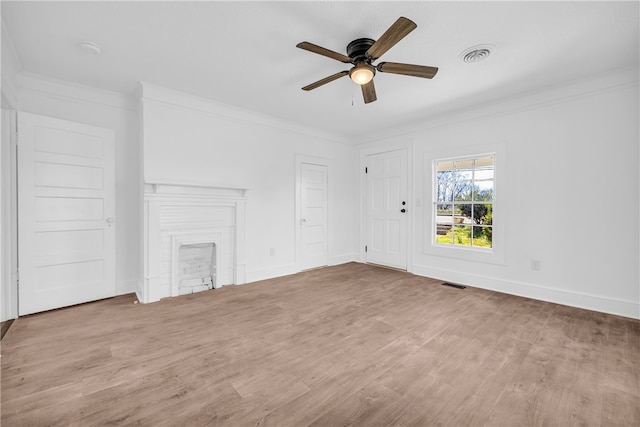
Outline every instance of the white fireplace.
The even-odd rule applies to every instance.
[[[202,290],[206,287],[215,288],[226,285],[245,283],[245,227],[246,189],[213,186],[198,184],[153,181],[145,183],[144,204],[144,277],[138,297],[142,303],[154,302],[166,297],[171,297]],[[186,286],[183,272],[202,266],[185,267],[184,260],[180,261],[180,250],[191,245],[211,245],[213,249],[211,281],[204,274],[200,285],[190,277]]]

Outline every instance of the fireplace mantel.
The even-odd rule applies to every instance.
[[[145,196],[156,195],[157,197],[170,196],[177,196],[181,197],[192,196],[219,198],[245,199],[249,189],[236,187],[210,185],[206,183],[182,181],[178,182],[174,181],[166,181],[153,179],[145,181],[144,191]]]
[[[218,251],[228,251],[218,257],[226,261],[227,271],[225,276],[224,264],[218,272],[225,285],[232,284],[242,284],[246,282],[245,239],[245,224],[246,196],[248,189],[190,182],[178,182],[147,179],[144,185],[144,276],[138,295],[139,300],[144,303],[154,302],[166,297],[175,296],[175,292],[172,288],[171,279],[175,265],[171,258],[176,237],[187,235],[192,239],[199,239],[194,233],[204,236],[224,236],[224,242],[216,242]]]

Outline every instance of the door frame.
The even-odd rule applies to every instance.
[[[368,197],[367,180],[368,178],[365,172],[368,156],[373,155],[402,150],[406,151],[407,159],[407,212],[406,243],[407,265],[406,271],[412,273],[413,271],[413,239],[414,221],[419,217],[415,215],[416,209],[416,200],[413,188],[413,140],[409,139],[386,145],[376,145],[360,149],[360,170],[359,174],[360,178],[360,237],[359,239],[360,247],[358,251],[360,262],[367,263],[367,255],[365,249],[368,239],[368,228],[367,207]]]
[[[327,167],[327,216],[326,220],[327,234],[327,265],[332,265],[332,249],[330,227],[331,198],[329,196],[330,190],[332,186],[332,176],[331,171],[332,167],[330,159],[326,158],[299,154],[295,154],[295,200],[294,207],[295,251],[295,268],[297,272],[302,271],[300,262],[301,256],[301,235],[300,230],[301,210],[301,195],[302,185],[301,167],[302,163],[323,166]]]
[[[1,167],[0,191],[3,201],[0,205],[0,227],[2,227],[2,236],[0,254],[0,262],[2,266],[0,270],[0,298],[1,302],[0,311],[0,322],[18,318],[18,268],[17,245],[17,111],[2,93],[3,105],[2,111],[3,119],[8,121],[9,126],[3,128],[0,143],[2,144]]]

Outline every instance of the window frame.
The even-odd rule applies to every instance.
[[[474,236],[476,228],[489,228],[493,231],[493,225],[482,224],[456,225],[454,219],[456,216],[456,206],[468,205],[473,219],[476,205],[491,205],[491,210],[493,215],[493,207],[495,200],[495,159],[496,155],[492,152],[479,155],[450,158],[437,159],[433,160],[432,169],[433,170],[432,181],[433,186],[431,203],[433,211],[432,222],[432,244],[445,247],[452,246],[474,250],[493,252],[493,242],[490,247],[477,246],[473,244],[474,240]],[[440,182],[438,175],[443,170],[438,170],[438,164],[451,163],[451,168],[446,170],[454,172],[457,170],[470,171],[470,179],[463,179],[459,182],[468,182],[470,200],[455,200],[457,196],[452,196],[452,200],[437,200],[438,190]],[[452,240],[455,239],[455,230],[468,225],[471,229],[471,233],[469,245],[458,245],[454,242],[444,243],[438,241],[437,229],[438,225],[437,217],[438,207],[442,205],[448,205],[452,206],[451,225],[454,231],[452,235]],[[476,165],[475,161],[488,158],[491,158],[491,179],[476,179],[476,173],[479,169]],[[475,200],[476,194],[476,182],[491,182],[491,201]],[[456,163],[468,161],[473,162],[471,169],[456,169]],[[457,179],[454,184],[454,188],[458,183]]]
[[[505,265],[505,234],[506,228],[504,186],[505,188],[506,143],[492,143],[472,146],[450,146],[443,149],[423,152],[423,185],[422,196],[424,201],[423,220],[423,239],[422,251],[423,255],[436,256],[492,264]],[[435,242],[436,228],[435,210],[433,204],[435,198],[434,193],[436,189],[435,170],[437,161],[485,157],[492,154],[494,158],[493,203],[492,212],[492,249],[450,244],[439,244]]]

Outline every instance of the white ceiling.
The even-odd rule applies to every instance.
[[[639,2],[564,2],[430,2],[183,2],[123,2],[14,2],[2,0],[2,19],[24,71],[132,95],[139,80],[318,128],[352,138],[427,117],[440,112],[490,101],[625,67],[639,66]],[[362,37],[378,38],[400,15],[415,21],[418,27],[378,61],[402,62],[440,67],[434,80],[380,73],[375,78],[378,101],[364,106],[359,88],[346,77],[306,93],[299,88],[349,67],[344,64],[294,47],[303,40],[343,53],[351,40]],[[465,64],[458,57],[465,49],[478,44],[495,44],[495,53],[482,63]],[[77,46],[88,39],[102,46],[102,56],[90,55]]]

